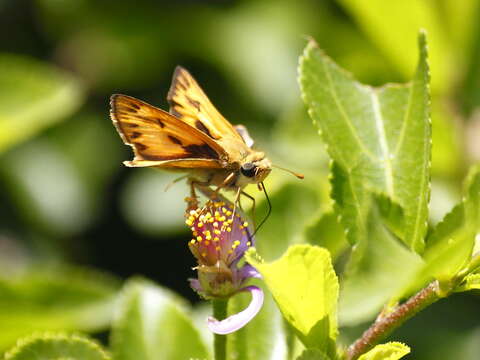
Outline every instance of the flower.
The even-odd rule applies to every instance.
[[[250,292],[252,299],[250,305],[244,310],[221,321],[213,318],[208,318],[208,326],[212,332],[219,334],[226,334],[238,330],[251,320],[259,311],[263,303],[263,291],[255,286],[242,287],[248,279],[261,277],[255,268],[247,263],[240,264],[246,250],[254,244],[254,239],[249,229],[248,224],[234,208],[232,204],[216,200],[209,200],[203,208],[190,210],[186,215],[186,224],[192,229],[193,237],[188,246],[198,262],[197,270],[198,278],[189,280],[192,288],[204,299],[228,298],[240,292]]]

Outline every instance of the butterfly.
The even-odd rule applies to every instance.
[[[163,110],[130,96],[118,94],[112,95],[110,102],[111,107],[110,116],[124,143],[132,147],[134,155],[134,160],[123,162],[127,167],[152,167],[166,170],[186,172],[191,189],[192,208],[196,203],[196,188],[208,196],[214,196],[210,186],[216,186],[216,193],[220,188],[236,191],[235,204],[241,194],[248,195],[242,191],[247,184],[261,184],[271,171],[272,164],[265,154],[252,148],[253,141],[245,127],[241,125],[232,126],[213,105],[190,73],[182,67],[177,66],[174,72],[171,86],[167,96],[170,107],[169,112]]]

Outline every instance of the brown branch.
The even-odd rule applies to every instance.
[[[346,360],[354,360],[364,353],[368,351],[406,321],[426,307],[440,299],[438,294],[439,286],[436,280],[413,296],[404,303],[396,307],[386,315],[380,314],[372,325],[363,333],[361,337],[352,344],[348,349],[346,355]]]

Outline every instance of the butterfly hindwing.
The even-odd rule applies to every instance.
[[[170,112],[181,120],[201,131],[213,139],[218,140],[227,137],[233,137],[243,142],[243,139],[237,132],[233,126],[225,119],[213,105],[190,73],[178,65],[173,75],[172,84],[167,97],[170,105]]]
[[[225,159],[226,155],[222,147],[204,133],[164,111],[132,97],[121,95],[112,95],[111,100],[111,117],[124,142],[133,148],[136,158],[128,164],[132,166],[151,166],[163,164],[167,167],[183,167],[188,168],[201,167],[202,161],[206,167],[220,167],[221,160]]]

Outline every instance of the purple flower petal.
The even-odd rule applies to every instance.
[[[190,285],[192,289],[198,293],[203,292],[203,290],[199,280],[195,278],[189,278],[188,280]]]
[[[247,263],[240,269],[240,275],[242,279],[255,278],[261,278],[261,274],[251,265]]]
[[[255,317],[263,305],[264,295],[262,290],[255,286],[248,286],[239,290],[240,291],[249,291],[253,297],[247,308],[240,312],[225,319],[220,321],[212,317],[207,318],[207,322],[208,328],[214,333],[224,335],[237,331],[244,326]]]

